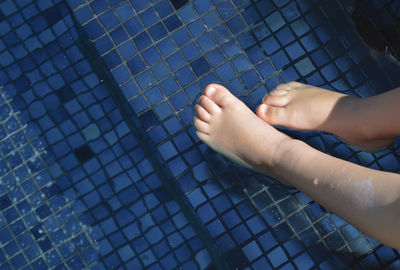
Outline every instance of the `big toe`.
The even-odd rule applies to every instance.
[[[206,87],[205,91],[205,95],[207,96],[217,104],[222,107],[224,107],[231,103],[234,99],[235,98],[231,92],[229,90],[222,86],[217,84],[211,84]]]
[[[259,117],[266,122],[271,125],[281,125],[285,126],[287,122],[286,108],[280,107],[269,106],[265,104],[261,104],[257,109],[256,113],[258,117]]]
[[[271,106],[282,107],[286,106],[289,102],[290,97],[290,93],[286,90],[279,89],[272,91],[272,92],[265,96],[262,102],[267,105]]]

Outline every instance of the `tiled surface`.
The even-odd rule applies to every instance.
[[[36,40],[38,48],[31,53],[21,56],[12,49],[2,51],[12,59],[2,71],[5,96],[7,100],[2,99],[1,148],[3,157],[2,166],[1,207],[2,213],[1,234],[1,269],[110,269],[173,268],[204,269],[209,264],[211,259],[205,246],[185,216],[179,203],[166,191],[141,145],[130,129],[104,83],[93,70],[93,66],[84,57],[78,44],[76,32],[64,3],[50,6],[44,14],[57,14],[58,18],[36,17],[32,20],[25,18],[18,27],[14,19],[24,15],[24,11],[29,8],[39,8],[40,4],[31,4],[7,18],[2,27],[5,44],[9,41],[15,29],[32,29],[41,25],[40,33],[47,33],[42,39]],[[15,38],[23,49],[31,47],[26,42],[36,35],[22,35]]]
[[[234,165],[211,151],[195,137],[192,125],[193,104],[205,85],[211,82],[222,82],[251,107],[255,107],[265,93],[281,82],[297,80],[364,97],[385,91],[400,85],[399,66],[385,58],[372,58],[353,27],[348,11],[352,3],[344,0],[327,2],[276,0],[246,1],[203,0],[185,1],[151,0],[97,0],[41,1],[33,2],[18,0],[1,2],[0,27],[0,81],[8,98],[1,103],[13,113],[0,123],[4,129],[0,141],[5,159],[3,175],[28,178],[7,188],[2,180],[1,208],[4,219],[1,230],[17,231],[11,238],[2,239],[3,267],[14,269],[79,269],[83,268],[108,269],[112,267],[124,269],[192,269],[209,267],[220,269],[335,269],[349,267],[356,269],[378,269],[385,265],[395,269],[400,262],[398,251],[382,246],[310,200],[306,195],[283,187],[272,180]],[[342,158],[374,168],[398,172],[400,167],[394,151],[398,145],[376,154],[359,152],[330,135],[317,132],[310,133],[288,132],[321,150]],[[6,122],[18,113],[22,116],[15,130],[34,130],[23,138],[12,137]],[[40,162],[36,164],[21,153],[26,143]],[[35,262],[31,258],[27,246],[36,248]],[[12,200],[17,188],[23,191],[20,199]],[[19,233],[32,239],[18,241]],[[46,181],[36,178],[42,172]],[[8,153],[18,153],[19,159]],[[19,201],[26,202],[19,208]]]

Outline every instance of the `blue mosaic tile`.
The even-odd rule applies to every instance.
[[[368,96],[389,87],[390,81],[380,75],[380,67],[372,72],[371,64],[353,68],[369,58],[368,51],[350,30],[340,33],[326,23],[330,18],[337,29],[345,28],[350,14],[335,1],[318,6],[306,1],[192,1],[95,1],[89,4],[79,0],[69,0],[68,5],[100,56],[93,55],[104,61],[112,77],[114,100],[119,88],[133,111],[125,112],[125,119],[119,114],[107,91],[99,92],[97,87],[101,80],[92,74],[92,64],[84,60],[85,56],[75,44],[78,37],[64,2],[56,5],[49,1],[34,3],[6,1],[1,7],[0,18],[6,17],[0,28],[0,63],[7,68],[0,72],[0,81],[14,98],[12,102],[14,110],[21,110],[38,129],[36,136],[42,136],[49,152],[42,160],[52,164],[49,170],[57,185],[49,185],[51,178],[28,179],[29,172],[38,173],[47,169],[46,164],[32,160],[18,172],[21,182],[5,177],[2,182],[9,187],[18,187],[7,193],[3,190],[0,201],[6,220],[16,220],[10,228],[26,246],[18,242],[27,261],[19,260],[21,252],[1,266],[16,268],[30,265],[36,269],[53,266],[57,269],[92,267],[97,270],[123,266],[130,269],[155,268],[207,268],[211,261],[202,241],[197,238],[178,207],[160,208],[168,196],[157,190],[162,188],[161,180],[156,177],[146,155],[130,133],[132,126],[142,128],[165,164],[161,163],[176,180],[199,217],[224,255],[226,264],[232,268],[249,269],[329,267],[337,268],[337,262],[317,241],[322,236],[331,250],[338,250],[346,244],[357,254],[369,253],[365,238],[339,218],[326,213],[308,198],[277,190],[265,184],[252,185],[236,178],[243,172],[235,168],[228,173],[228,162],[210,162],[192,127],[193,111],[192,104],[207,83],[223,81],[251,107],[280,82],[299,79],[319,85],[329,84],[342,90],[355,87],[359,96]],[[322,136],[320,140],[304,137],[313,145],[324,150],[331,149],[335,155],[348,155],[352,161],[353,150]],[[32,143],[23,153],[5,157],[4,174],[35,156],[38,144]],[[389,249],[377,249],[375,265],[391,264],[398,254]],[[395,171],[398,165],[391,156],[378,156],[372,167]],[[129,204],[139,219],[150,224],[144,227],[146,240],[141,240],[135,217],[126,210]],[[77,221],[71,222],[75,214],[83,214],[78,221],[92,225],[91,240]],[[13,151],[12,142],[6,140],[0,144],[2,152],[7,154]],[[51,231],[68,224],[68,235],[54,235]],[[132,113],[136,114],[138,124],[120,124]],[[169,246],[164,235],[173,235],[180,246]],[[23,213],[28,229],[20,225],[19,213]],[[15,246],[10,238],[5,250],[12,252]],[[12,141],[29,142],[16,133]],[[12,119],[4,133],[15,131]],[[38,234],[40,240],[32,245],[32,233]],[[101,83],[105,80],[109,88],[111,80],[102,75]],[[299,234],[301,241],[294,241],[293,232]],[[93,239],[98,240],[99,248],[93,249]],[[363,85],[370,78],[372,89]],[[46,255],[38,259],[41,250],[47,250]],[[244,173],[239,179],[253,178]],[[96,94],[90,95],[88,89],[96,89]],[[280,199],[279,207],[270,204]],[[304,212],[297,207],[297,202],[304,208]],[[24,201],[23,192],[30,196]],[[72,205],[74,215],[67,206]],[[36,186],[44,188],[39,193]],[[307,229],[312,222],[314,229]],[[77,230],[70,229],[75,223]]]

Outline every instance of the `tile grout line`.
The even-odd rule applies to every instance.
[[[160,154],[153,144],[141,125],[139,120],[133,111],[126,103],[120,91],[118,86],[105,68],[106,66],[98,56],[94,53],[96,50],[88,41],[86,34],[77,22],[71,10],[72,19],[78,34],[77,45],[87,58],[93,68],[94,73],[98,75],[105,85],[114,101],[119,109],[130,130],[140,143],[147,157],[153,166],[155,171],[162,181],[164,187],[174,200],[176,200],[181,207],[184,214],[188,221],[204,244],[209,253],[214,265],[216,269],[228,269],[228,265],[220,252],[213,239],[202,223],[200,218],[188,201],[184,193],[174,180],[172,173],[163,160]]]

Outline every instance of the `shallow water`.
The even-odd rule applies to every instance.
[[[253,109],[266,93],[282,82],[296,80],[363,97],[386,91],[400,84],[399,67],[385,58],[372,58],[352,24],[348,11],[351,1],[242,1],[170,1],[165,0],[105,1],[101,0],[35,1],[8,1],[0,2],[0,84],[4,86],[0,95],[0,210],[0,269],[256,269],[361,268],[390,266],[394,268],[400,263],[398,251],[380,245],[297,191],[283,187],[273,180],[232,164],[199,142],[192,125],[194,103],[204,87],[211,82],[221,82]],[[374,154],[359,152],[332,136],[317,132],[289,132],[293,135],[332,155],[374,168],[397,172],[400,168],[395,152],[398,142],[390,149]]]

